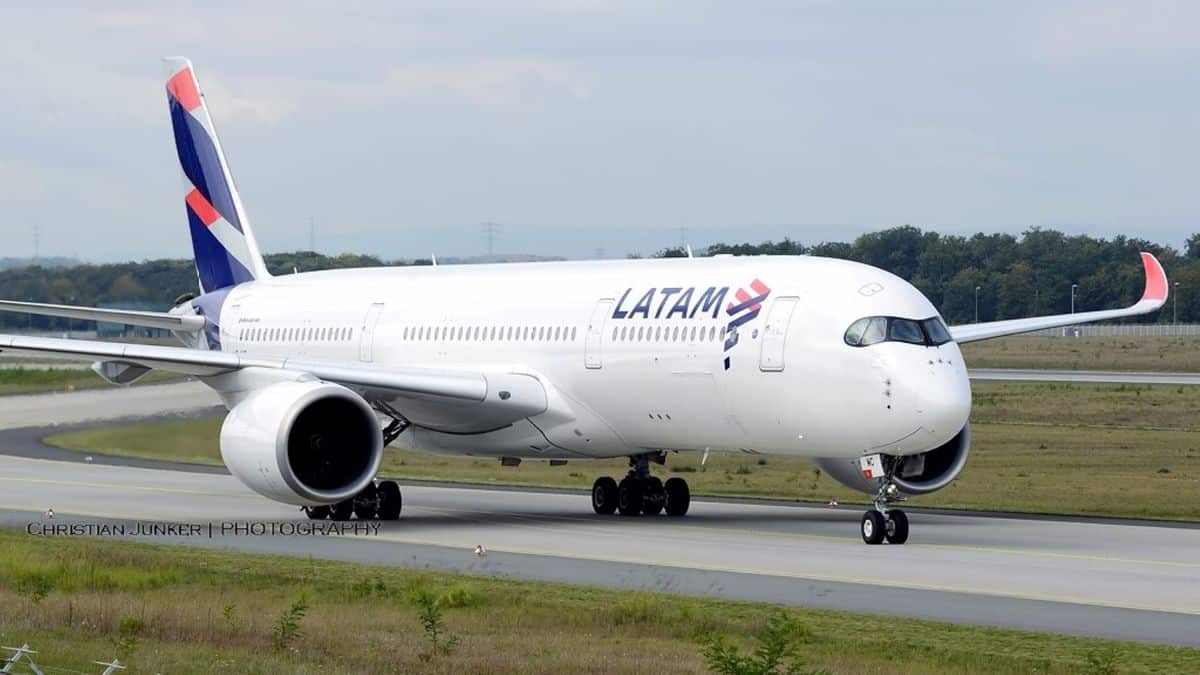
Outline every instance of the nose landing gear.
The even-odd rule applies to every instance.
[[[878,545],[886,541],[890,544],[903,545],[909,537],[909,521],[903,510],[888,508],[891,503],[905,501],[906,497],[899,493],[899,489],[893,481],[893,474],[899,465],[898,461],[885,462],[886,469],[884,477],[874,501],[873,509],[864,513],[861,522],[861,534],[864,542],[869,545]]]

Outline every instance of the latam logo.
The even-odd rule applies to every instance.
[[[760,313],[762,304],[770,295],[770,288],[757,278],[748,285],[750,290],[738,289],[734,294],[735,302],[726,302],[730,287],[674,287],[650,288],[638,296],[634,296],[634,289],[628,288],[615,305],[612,315],[612,319],[689,319],[709,317],[715,319],[720,317],[723,304],[729,320],[725,330],[724,354],[724,368],[728,370],[731,364],[729,354],[733,347],[738,344],[740,327],[754,320]],[[635,302],[630,297],[637,297]]]
[[[750,292],[740,288],[736,293],[737,304],[730,303],[726,309],[726,314],[731,318],[726,328],[726,338],[724,346],[725,357],[723,364],[725,370],[729,370],[731,365],[730,350],[739,343],[739,328],[757,317],[760,313],[762,304],[769,297],[770,289],[762,281],[756,278],[750,284]]]

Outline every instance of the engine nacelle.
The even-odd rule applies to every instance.
[[[374,412],[362,398],[343,386],[317,381],[290,381],[270,385],[250,394],[230,410],[222,426],[220,440],[222,458],[232,474],[253,490],[273,500],[298,505],[331,504],[353,497],[373,480],[382,461],[383,441],[379,422]]]
[[[896,458],[903,462],[893,476],[893,480],[902,493],[912,496],[931,493],[946,487],[961,473],[969,456],[970,434],[968,425],[949,441],[941,446],[919,454]],[[814,460],[818,467],[844,486],[874,496],[879,491],[880,479],[866,479],[860,470],[857,458],[819,458]]]

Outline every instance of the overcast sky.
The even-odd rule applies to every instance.
[[[42,229],[41,252],[104,260],[190,255],[184,209],[163,87],[160,57],[179,54],[192,58],[260,243],[268,252],[308,247],[308,218],[315,218],[319,250],[355,249],[395,256],[470,255],[483,252],[482,220],[503,223],[495,248],[579,256],[604,247],[610,256],[679,242],[681,227],[696,246],[709,237],[755,239],[787,233],[803,241],[846,239],[864,231],[907,223],[948,232],[1013,231],[1040,226],[1107,235],[1125,233],[1177,245],[1200,226],[1196,167],[1200,148],[1200,3],[1194,2],[676,2],[580,0],[472,3],[439,2],[341,3],[337,11],[298,1],[245,7],[243,3],[135,4],[119,8],[0,5],[0,255],[31,255],[34,222]]]

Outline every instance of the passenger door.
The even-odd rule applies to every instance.
[[[370,306],[364,318],[360,332],[359,355],[359,360],[363,362],[373,362],[373,345],[375,330],[384,307],[384,303],[375,303]]]
[[[606,298],[598,301],[592,312],[585,338],[585,366],[589,369],[600,369],[602,365],[602,355],[603,333],[608,317],[611,313],[615,300],[611,298]]]
[[[766,323],[763,330],[763,339],[761,344],[760,365],[760,370],[768,372],[776,372],[784,370],[786,339],[790,322],[798,301],[798,297],[780,297],[775,299],[768,314]]]

